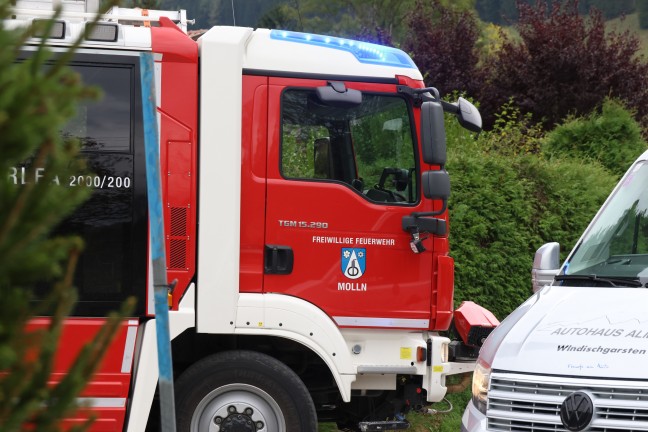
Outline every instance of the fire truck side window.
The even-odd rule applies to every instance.
[[[418,194],[416,154],[408,106],[405,100],[396,96],[364,93],[362,105],[351,108],[342,108],[323,105],[311,90],[289,89],[282,94],[282,134],[281,173],[286,179],[342,182],[372,202],[410,204],[418,202]]]
[[[85,246],[76,268],[74,284],[77,289],[79,298],[73,314],[84,316],[103,316],[106,312],[117,309],[128,296],[138,296],[137,313],[143,312],[146,281],[146,190],[143,145],[141,97],[139,87],[139,56],[131,56],[79,54],[70,66],[80,74],[84,83],[98,87],[103,95],[99,100],[85,101],[78,106],[77,115],[62,129],[61,134],[79,139],[82,146],[81,156],[87,161],[87,171],[61,180],[61,186],[92,189],[91,197],[58,227],[55,234],[81,236]],[[43,295],[50,288],[44,284],[36,291]]]
[[[129,127],[131,115],[131,85],[132,81],[130,68],[118,67],[76,65],[72,68],[81,75],[84,83],[102,89],[101,102],[84,100],[77,107],[76,116],[63,128],[63,134],[73,136],[81,140],[83,150],[90,151],[129,151],[131,128]]]

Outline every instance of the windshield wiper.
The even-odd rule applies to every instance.
[[[621,287],[625,286],[636,287],[643,287],[644,285],[636,278],[610,277],[602,277],[595,275],[555,275],[555,281],[575,280],[580,280],[597,282],[606,283],[613,287]]]

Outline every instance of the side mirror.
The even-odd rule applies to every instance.
[[[444,111],[441,103],[434,101],[427,101],[422,103],[421,108],[421,144],[424,163],[443,166],[446,162],[446,138],[444,122]]]
[[[415,253],[419,253],[426,249],[421,244],[419,233],[426,232],[435,235],[445,235],[447,232],[446,220],[442,219],[430,217],[442,214],[447,209],[447,202],[450,195],[450,179],[447,171],[443,170],[422,172],[422,184],[424,196],[430,199],[437,199],[442,200],[442,207],[439,211],[427,212],[415,212],[408,216],[403,216],[402,221],[403,230],[412,233],[412,240],[410,245]]]
[[[538,291],[545,286],[551,284],[555,276],[560,271],[560,245],[556,241],[542,245],[535,253],[532,271],[532,289],[534,293]]]
[[[444,170],[438,170],[434,171],[425,171],[422,175],[422,184],[424,196],[429,199],[436,199],[444,201],[444,207],[450,195],[450,180],[448,172]]]
[[[472,103],[465,99],[459,96],[457,104],[458,108],[457,115],[458,120],[461,126],[468,130],[472,132],[480,132],[482,129],[482,119],[480,114],[478,110]]]

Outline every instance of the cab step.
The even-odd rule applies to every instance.
[[[397,421],[382,421],[360,422],[358,425],[361,432],[380,431],[385,431],[402,430],[409,429],[410,423],[405,420]]]

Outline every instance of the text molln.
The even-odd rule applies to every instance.
[[[367,283],[351,282],[338,282],[338,291],[367,291]]]

